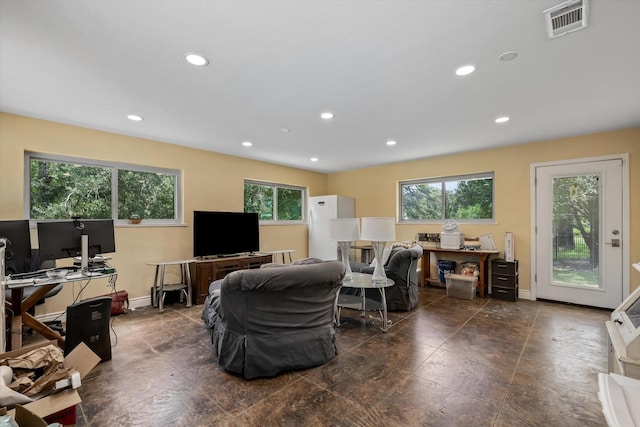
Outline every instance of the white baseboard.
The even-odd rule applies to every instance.
[[[151,301],[150,296],[142,296],[144,297],[130,298],[129,301],[129,309],[133,310],[151,305]],[[62,312],[49,313],[45,314],[36,316],[37,319],[42,322],[50,322],[55,320],[59,320],[66,323],[66,311]]]
[[[134,310],[138,308],[146,307],[151,305],[151,299],[149,295],[141,297],[133,298],[129,298],[129,307]]]
[[[518,298],[523,299],[531,300],[531,291],[529,290],[520,290],[519,288]]]

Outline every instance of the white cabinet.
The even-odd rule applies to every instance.
[[[611,321],[607,321],[606,325],[609,336],[610,345],[609,352],[609,371],[634,378],[640,379],[640,287],[638,287],[615,309],[611,315]]]

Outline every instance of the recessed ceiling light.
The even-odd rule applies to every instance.
[[[281,128],[280,131],[284,133],[289,133],[290,131],[290,129],[285,128]]]
[[[471,65],[465,65],[458,68],[457,68],[455,72],[457,76],[465,76],[470,74],[474,72],[475,70],[475,66]]]
[[[184,56],[185,60],[191,64],[197,66],[204,66],[208,65],[209,61],[203,56],[199,54],[193,53],[185,53]]]
[[[514,60],[518,56],[517,52],[513,51],[509,51],[500,55],[499,59],[502,61],[509,61]]]
[[[127,118],[133,121],[142,121],[143,119],[143,117],[136,115],[131,114],[127,116]]]
[[[243,143],[242,141],[242,145],[246,147],[251,147],[253,145],[252,142],[248,141],[244,141]]]
[[[511,119],[507,116],[503,116],[495,119],[495,123],[500,124],[508,122]]]
[[[388,140],[387,142],[386,140],[386,145],[389,146],[395,146],[397,142],[394,140]]]
[[[330,112],[324,112],[320,115],[322,119],[328,120],[334,118],[334,114]]]
[[[313,162],[317,162],[319,159],[317,157],[313,157],[309,159],[311,160],[309,161]]]

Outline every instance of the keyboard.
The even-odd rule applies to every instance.
[[[74,271],[76,267],[59,267],[55,268],[43,269],[31,272],[22,273],[18,273],[9,275],[10,280],[36,279],[47,279],[48,277],[46,274],[47,271],[58,270],[67,270]]]
[[[9,275],[10,280],[20,280],[27,279],[42,278],[46,278],[46,271],[50,270],[49,269],[45,269],[47,270],[41,270],[30,272],[22,273],[18,273]]]

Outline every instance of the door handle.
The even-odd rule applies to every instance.
[[[621,246],[620,239],[612,239],[610,243],[608,242],[604,244],[609,244],[613,247],[619,247]]]

